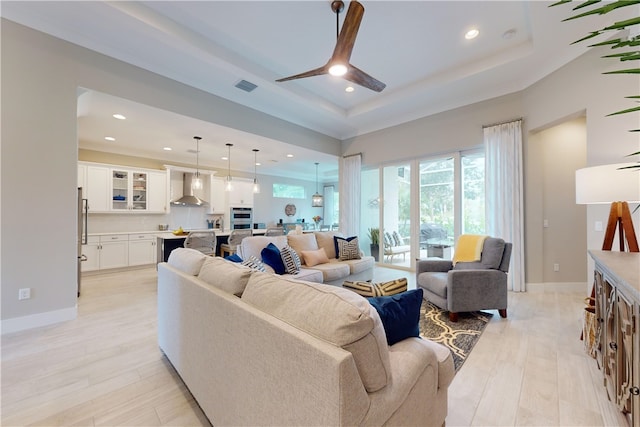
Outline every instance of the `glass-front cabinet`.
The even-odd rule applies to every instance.
[[[124,170],[112,169],[112,211],[127,210],[147,210],[147,199],[148,201],[147,188],[148,177],[147,173],[130,171]]]
[[[78,168],[78,183],[84,182],[84,194],[89,200],[89,209],[91,213],[123,213],[127,212],[162,213],[167,213],[168,181],[168,171],[136,169],[123,167],[89,163],[83,163],[82,167]],[[86,177],[80,175],[85,173]]]

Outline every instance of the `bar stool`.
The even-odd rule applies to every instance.
[[[220,256],[224,257],[226,252],[229,255],[235,254],[237,250],[237,247],[245,237],[249,237],[253,235],[252,229],[240,229],[236,230],[232,230],[228,238],[228,242],[220,244]]]
[[[184,242],[183,246],[186,248],[191,248],[199,251],[207,255],[215,256],[216,246],[216,236],[214,231],[208,231],[206,232],[190,232],[187,236]]]

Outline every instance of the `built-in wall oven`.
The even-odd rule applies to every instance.
[[[230,229],[248,229],[252,228],[252,224],[253,220],[252,215],[252,208],[244,207],[232,207],[230,210]]]

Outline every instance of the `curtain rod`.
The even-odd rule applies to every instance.
[[[362,153],[360,152],[358,153],[356,153],[348,155],[343,156],[341,157],[346,158],[356,156],[362,156]]]
[[[523,121],[523,119],[521,116],[520,118],[509,120],[502,122],[487,125],[483,125],[482,127],[483,129],[486,128],[501,125],[513,122],[519,121]]]

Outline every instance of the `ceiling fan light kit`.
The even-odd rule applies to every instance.
[[[364,8],[357,0],[351,0],[342,28],[339,32],[334,51],[330,59],[324,66],[298,74],[276,80],[277,82],[281,82],[315,76],[329,74],[335,76],[340,76],[349,81],[377,92],[381,92],[387,85],[349,63],[361,21],[364,13]],[[341,1],[332,1],[331,8],[336,15],[336,26],[339,26],[338,14],[343,10],[345,4]]]

